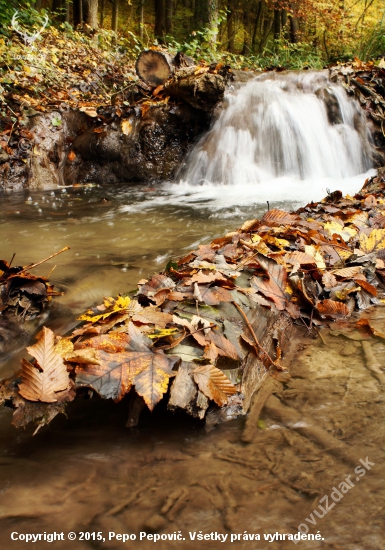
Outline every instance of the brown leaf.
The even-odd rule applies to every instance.
[[[356,276],[361,270],[361,266],[350,266],[352,267],[348,267],[340,269],[333,270],[332,273],[337,276],[344,278],[352,278]]]
[[[132,317],[133,322],[138,322],[144,324],[153,324],[159,327],[164,328],[167,324],[172,322],[172,315],[164,313],[153,307],[146,307],[140,312]]]
[[[70,162],[74,161],[76,157],[76,153],[72,150],[68,153],[67,157]]]
[[[235,387],[221,370],[212,365],[205,365],[199,367],[193,371],[194,375],[194,379],[202,393],[214,401],[220,408],[228,402],[228,397],[235,394],[237,391]]]
[[[139,289],[138,294],[147,297],[153,301],[155,301],[158,306],[163,303],[167,296],[168,292],[175,287],[175,283],[170,278],[165,275],[157,274],[143,284],[139,284]],[[164,292],[161,291],[166,291],[166,293]]]
[[[260,223],[271,227],[282,225],[291,225],[298,219],[298,215],[294,215],[282,210],[277,209],[273,209],[265,213]]]
[[[286,263],[293,264],[293,265],[298,264],[302,265],[305,264],[315,264],[316,262],[314,257],[307,253],[298,251],[294,251],[294,252],[287,253],[283,258]]]
[[[322,277],[322,282],[325,287],[326,290],[330,290],[331,289],[335,286],[337,285],[337,280],[334,275],[331,272],[327,271],[326,270]]]
[[[208,305],[218,305],[222,302],[232,302],[232,296],[230,292],[224,288],[218,287],[207,287],[199,286],[200,295],[201,297],[201,301],[205,302]]]
[[[235,360],[239,360],[240,359],[237,351],[234,345],[223,335],[218,332],[212,330],[207,334],[207,339],[214,343],[217,349],[219,355],[226,356],[224,357],[229,357]]]
[[[316,306],[317,310],[323,315],[335,319],[346,317],[350,315],[349,310],[345,303],[334,301],[329,299],[325,299],[317,303]]]
[[[70,384],[69,376],[66,367],[62,358],[55,350],[54,339],[54,334],[50,329],[43,327],[42,335],[38,342],[33,346],[27,348],[27,350],[36,360],[36,364],[32,365],[29,361],[23,359],[21,372],[22,382],[19,387],[19,392],[21,396],[30,401],[39,401],[49,403],[58,401],[57,393],[62,392],[68,389]]]
[[[369,293],[374,296],[377,296],[377,291],[376,287],[372,285],[364,278],[354,278],[354,281],[365,290]]]
[[[379,337],[380,338],[385,339],[385,335],[383,332],[379,331],[371,325],[370,320],[366,318],[363,318],[356,322],[356,326],[359,328],[366,329],[366,332],[373,336]]]
[[[128,393],[133,385],[138,393],[143,397],[151,411],[167,390],[168,380],[172,374],[172,369],[176,358],[170,358],[161,353],[153,352],[146,344],[147,340],[131,322],[127,330],[130,338],[129,350],[116,353],[109,353],[102,350],[95,350],[95,357],[99,364],[85,365],[76,367],[76,387],[83,386],[91,387],[104,398],[111,398],[118,402]]]
[[[187,278],[184,283],[186,285],[192,284],[196,282],[201,284],[210,283],[217,281],[227,281],[227,278],[223,276],[220,272],[215,272],[211,271],[207,273],[201,271],[196,272],[191,278]]]
[[[273,301],[279,310],[284,310],[288,301],[285,292],[287,281],[287,275],[286,270],[282,265],[278,264],[271,260],[260,255],[258,255],[257,261],[261,267],[265,270],[268,277],[267,279],[255,276],[251,280],[251,285],[265,296]]]

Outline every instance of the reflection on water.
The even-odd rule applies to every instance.
[[[125,400],[117,405],[94,398],[69,404],[68,418],[60,417],[32,438],[31,433],[10,427],[11,410],[0,410],[0,548],[23,549],[32,546],[20,541],[10,544],[10,533],[78,532],[129,533],[172,533],[181,529],[185,542],[156,542],[158,550],[203,548],[285,549],[293,543],[238,540],[232,543],[190,541],[189,532],[233,534],[258,533],[294,533],[302,522],[310,526],[310,533],[320,531],[325,541],[300,543],[302,548],[383,549],[385,494],[382,481],[385,475],[384,422],[385,399],[377,382],[366,368],[360,344],[324,331],[326,346],[307,340],[298,342],[301,351],[292,367],[293,378],[284,389],[283,402],[301,412],[306,423],[321,427],[351,450],[351,460],[342,460],[298,431],[264,414],[252,443],[242,442],[244,419],[238,418],[207,433],[201,424],[183,415],[172,415],[158,407],[155,414],[145,413],[137,430],[124,429],[129,409]],[[193,207],[175,199],[172,204],[161,206],[170,190],[83,188],[41,193],[4,195],[0,229],[1,257],[10,258],[14,251],[23,264],[41,259],[69,244],[71,251],[40,267],[38,272],[46,274],[58,263],[50,279],[66,292],[59,305],[76,313],[107,295],[134,288],[138,280],[163,267],[168,260],[239,225],[247,218],[259,216],[266,210],[266,204],[220,208],[213,198]],[[115,539],[108,541],[56,541],[53,548],[81,550],[96,548],[155,548],[151,540],[123,542]],[[354,485],[323,519],[313,513],[324,495],[329,495],[350,474]],[[367,457],[375,466],[355,482],[354,466]],[[372,349],[379,362],[384,357],[384,344],[376,341]],[[374,312],[380,330],[384,331],[381,308]],[[54,328],[65,331],[69,321],[58,319]],[[17,358],[3,366],[3,373],[16,366]],[[47,543],[39,542],[34,548],[45,548]]]

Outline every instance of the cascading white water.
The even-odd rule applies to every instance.
[[[270,182],[287,177],[292,181],[321,179],[325,182],[351,178],[368,171],[372,167],[370,135],[367,129],[364,116],[355,100],[349,98],[341,86],[329,82],[326,72],[266,73],[251,80],[237,90],[227,93],[225,106],[212,128],[193,149],[181,173],[181,182],[190,185],[221,185],[241,187]]]

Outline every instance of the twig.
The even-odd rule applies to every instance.
[[[279,368],[282,368],[278,366],[277,366],[273,359],[270,356],[267,351],[263,348],[259,342],[257,337],[245,313],[241,307],[234,301],[232,301],[233,306],[234,305],[241,315],[247,326],[249,330],[252,335],[255,342],[260,351],[263,352],[268,359],[271,363],[273,365]]]
[[[16,253],[13,253],[12,257],[9,264],[9,268],[10,268],[15,257]]]
[[[31,269],[44,263],[54,257],[60,254],[65,251],[69,250],[71,248],[67,246],[65,247],[59,251],[53,254],[41,261],[34,264],[29,265],[24,267],[22,270],[15,274],[15,276],[17,276]]]
[[[320,331],[316,331],[321,340],[326,347],[327,344],[321,332]]]

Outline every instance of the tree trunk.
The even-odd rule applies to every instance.
[[[234,53],[235,49],[235,21],[234,4],[234,0],[229,0],[228,3],[227,21],[228,43],[228,51],[232,53]]]
[[[251,51],[250,28],[250,6],[249,2],[246,2],[244,10],[243,18],[244,34],[244,40],[242,52],[242,55],[248,55],[252,52]]]
[[[42,9],[42,0],[36,0],[35,4],[35,8],[38,12],[39,11]]]
[[[178,70],[172,78],[165,82],[165,89],[168,94],[189,104],[196,109],[202,110],[210,113],[216,105],[223,99],[225,88],[225,78],[219,74],[214,74],[207,72],[199,74],[195,74],[197,68],[193,66]]]
[[[173,15],[173,0],[165,0],[165,30],[166,34],[170,34],[172,30],[172,26],[173,20],[172,21]]]
[[[155,38],[157,38],[160,43],[164,43],[165,27],[165,19],[164,0],[154,0],[155,12],[155,23],[154,32]]]
[[[259,28],[260,24],[262,12],[263,5],[262,0],[260,0],[257,5],[256,17],[255,18],[254,27],[251,46],[253,53],[255,52],[255,48],[257,40],[258,26]]]
[[[140,0],[140,20],[139,33],[140,41],[143,42],[144,34],[144,0]]]
[[[98,29],[98,0],[83,0],[83,15],[84,21],[87,25],[93,29]]]
[[[112,16],[112,20],[111,27],[114,32],[117,32],[118,30],[118,22],[119,4],[119,0],[114,0],[113,3]]]
[[[100,20],[100,27],[102,27],[104,26],[105,8],[105,1],[107,0],[101,0]]]
[[[82,25],[84,20],[83,13],[83,0],[73,0],[73,23],[75,27],[79,25]]]
[[[280,38],[281,30],[281,11],[276,9],[274,9],[274,39],[277,40]]]
[[[295,17],[290,17],[290,40],[293,44],[298,42],[298,38],[299,24],[298,19]]]
[[[145,82],[145,83],[154,88],[165,82],[174,72],[175,68],[172,56],[166,52],[153,50],[147,50],[142,52],[137,59],[136,64],[136,72],[139,78]]]

